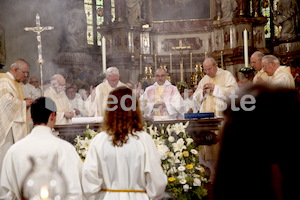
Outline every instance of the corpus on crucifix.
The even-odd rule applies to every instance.
[[[24,30],[27,31],[32,31],[36,33],[37,33],[37,38],[38,46],[37,44],[38,50],[38,61],[40,69],[40,76],[41,84],[42,96],[44,95],[43,86],[43,63],[44,61],[42,57],[42,49],[41,36],[41,32],[43,32],[45,30],[51,30],[55,27],[49,26],[42,27],[40,24],[40,18],[39,14],[36,14],[36,26],[34,27],[25,27]]]
[[[172,47],[173,50],[179,50],[180,52],[180,82],[184,82],[183,73],[183,50],[188,50],[193,48],[190,46],[183,46],[182,43],[182,39],[179,39],[179,46],[175,47]]]

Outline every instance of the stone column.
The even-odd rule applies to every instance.
[[[104,24],[107,25],[111,23],[112,16],[111,15],[111,0],[104,0],[103,3],[103,10],[104,20]]]

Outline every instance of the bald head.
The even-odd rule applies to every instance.
[[[22,59],[19,59],[17,60],[11,64],[9,72],[12,74],[17,81],[24,82],[26,80],[28,80],[29,74],[29,67],[30,67],[29,63]]]
[[[51,84],[54,89],[55,89],[57,93],[61,93],[61,92],[65,91],[66,83],[66,81],[64,77],[60,74],[55,74],[57,75],[52,76],[51,80]]]
[[[251,56],[250,59],[250,63],[253,68],[257,71],[260,71],[262,68],[262,58],[265,56],[264,53],[263,53],[259,51],[255,51]]]
[[[155,79],[158,85],[163,85],[165,82],[167,78],[167,74],[166,70],[162,68],[158,68],[155,72]]]

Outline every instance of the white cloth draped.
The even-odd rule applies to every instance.
[[[143,200],[156,199],[164,193],[167,182],[167,178],[162,169],[160,161],[160,157],[153,141],[150,135],[143,131],[141,132],[137,132],[138,137],[130,136],[128,142],[121,147],[113,146],[111,140],[106,132],[101,132],[97,135],[95,137],[90,144],[88,153],[83,166],[82,177],[83,190],[88,200]],[[107,192],[99,191],[102,189],[125,190],[146,190],[148,193],[126,192]]]
[[[47,156],[51,161],[54,156],[58,155],[58,168],[64,176],[67,184],[68,191],[66,200],[79,200],[83,199],[81,183],[81,178],[82,162],[73,145],[53,135],[50,127],[44,126],[35,126],[32,130],[26,137],[13,145],[6,154],[4,161],[3,169],[1,174],[0,185],[2,192],[0,196],[0,199],[14,199],[20,200],[22,182],[25,177],[31,168],[31,163],[28,156],[38,157]]]

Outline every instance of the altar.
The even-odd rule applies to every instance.
[[[156,126],[160,124],[164,124],[185,123],[189,121],[189,126],[187,127],[187,131],[193,138],[198,145],[209,145],[217,143],[217,137],[216,132],[221,129],[221,124],[224,118],[204,118],[202,119],[192,119],[176,120],[158,121],[154,121],[149,119],[145,119],[146,124],[149,126],[152,124]],[[73,144],[76,137],[78,135],[84,136],[84,132],[88,125],[91,130],[99,131],[101,127],[102,123],[86,123],[78,124],[56,125],[54,128],[57,133],[59,137]]]

